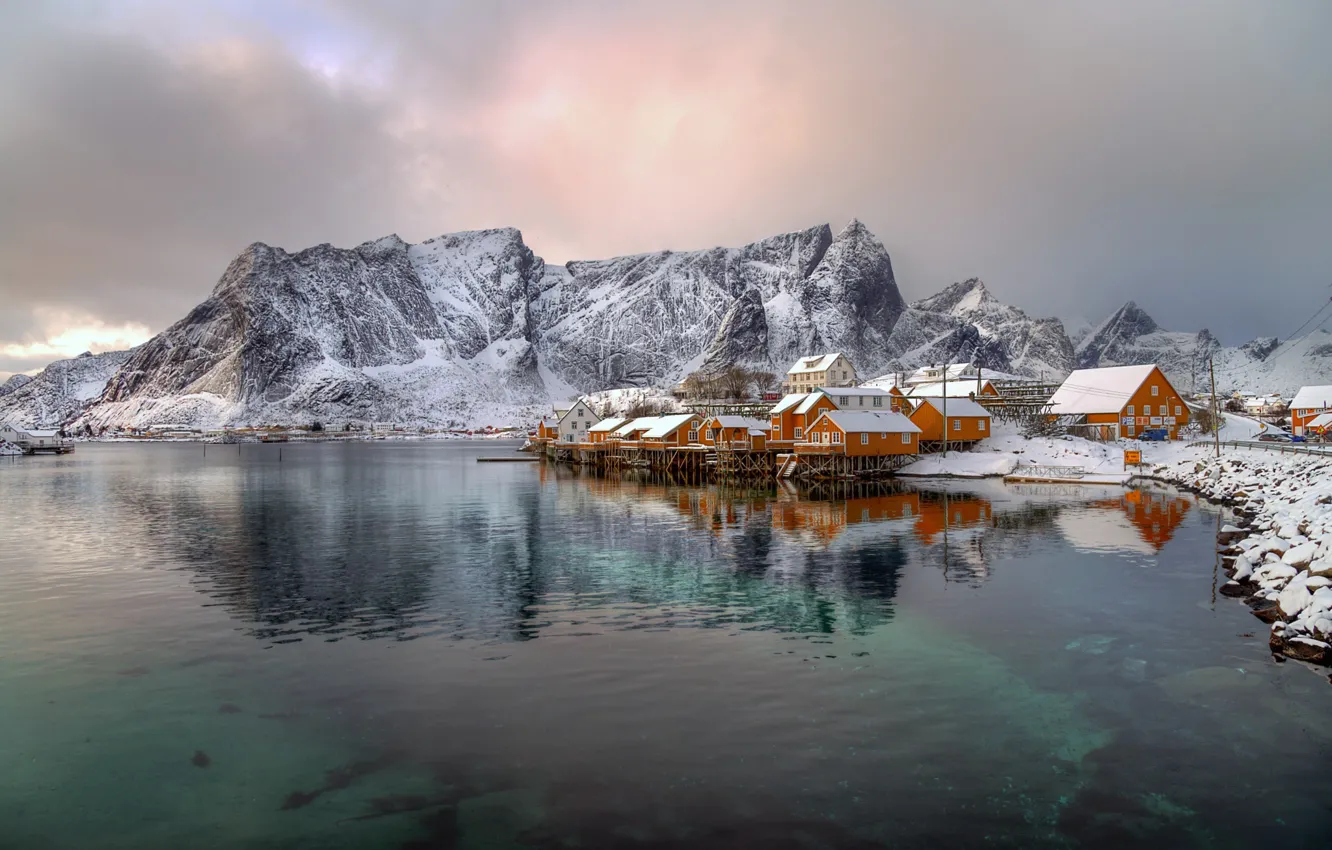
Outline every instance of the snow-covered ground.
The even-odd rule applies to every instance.
[[[18,446],[6,441],[0,440],[0,456],[17,456],[22,455],[22,451]]]
[[[1231,562],[1231,579],[1221,591],[1231,597],[1248,597],[1258,616],[1271,624],[1271,647],[1288,656],[1327,665],[1332,661],[1332,455],[1286,454],[1255,449],[1226,449],[1218,459],[1205,447],[1196,447],[1151,468],[1150,476],[1179,485],[1232,506],[1236,512],[1235,524],[1222,527],[1220,541]]]
[[[1072,436],[1025,438],[1012,426],[996,424],[992,436],[979,442],[971,450],[928,455],[900,470],[898,474],[908,476],[949,476],[971,478],[1020,474],[1023,467],[1040,466],[1080,467],[1086,474],[1080,479],[1092,483],[1122,483],[1130,477],[1123,464],[1123,449],[1119,444],[1098,442]]]

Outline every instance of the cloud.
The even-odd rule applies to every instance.
[[[1318,38],[1332,23],[1332,9],[1317,1],[1259,6],[1240,2],[979,4],[850,2],[612,3],[219,2],[208,4],[139,3],[95,5],[101,14],[57,17],[42,6],[0,52],[0,237],[0,343],[40,337],[40,309],[162,329],[204,297],[231,257],[253,240],[297,248],[321,242],[352,244],[394,231],[413,241],[456,229],[518,225],[533,249],[553,262],[649,250],[733,244],[819,222],[862,218],[885,240],[908,298],[923,297],[952,281],[979,274],[997,295],[1036,314],[1101,316],[1131,297],[1173,329],[1211,328],[1230,342],[1291,331],[1324,295],[1323,228],[1332,215],[1332,173],[1325,150],[1332,127],[1332,67]]]

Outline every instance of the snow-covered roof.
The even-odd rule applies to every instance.
[[[839,352],[805,357],[800,358],[789,370],[787,374],[796,374],[827,371],[837,359],[842,356]]]
[[[28,436],[36,438],[54,438],[58,436],[58,432],[55,430],[41,429],[21,429],[24,434],[25,432]]]
[[[917,398],[935,397],[942,398],[946,392],[944,382],[934,382],[910,386],[905,393],[910,397]],[[966,398],[970,395],[977,392],[977,386],[975,380],[948,381],[946,388],[948,398]],[[982,388],[989,381],[982,379]]]
[[[988,418],[992,415],[978,402],[965,398],[954,398],[950,396],[946,406],[948,416],[973,417],[981,417]],[[945,405],[942,398],[935,398],[931,397],[922,399],[922,403],[929,405],[942,413]]]
[[[600,419],[593,410],[591,405],[586,398],[580,398],[573,406],[567,409],[562,414],[558,408],[556,412],[560,421],[562,421],[580,404],[586,408],[588,415],[595,419]]]
[[[747,432],[751,436],[767,436],[767,431],[763,429],[756,428],[752,428]]]
[[[614,436],[627,436],[635,431],[651,428],[661,417],[651,416],[646,417],[639,417],[625,423],[614,431]]]
[[[657,439],[667,437],[687,423],[696,418],[696,414],[677,414],[659,417],[653,426],[642,435],[646,439]]]
[[[1332,386],[1323,385],[1321,386],[1302,386],[1289,405],[1291,410],[1314,409],[1326,407],[1332,407]]]
[[[795,411],[798,414],[807,414],[818,402],[822,398],[827,395],[821,391],[817,391],[807,395],[805,399],[798,406]]]
[[[918,368],[906,379],[906,383],[912,384],[921,383],[931,383],[939,380],[945,372],[945,367],[927,366]],[[946,369],[949,380],[959,379],[968,374],[975,376],[975,368],[969,363],[948,364]]]
[[[1305,423],[1305,427],[1320,428],[1326,428],[1332,425],[1332,413],[1322,413]]]
[[[864,396],[868,397],[879,396],[892,396],[892,391],[878,387],[860,386],[848,387],[833,388],[821,387],[816,391],[831,396]]]
[[[920,433],[921,429],[900,413],[892,412],[862,411],[830,410],[824,412],[816,422],[827,418],[841,430],[848,433],[873,432],[898,433]]]
[[[588,429],[589,433],[594,432],[607,432],[615,430],[629,421],[628,417],[610,417],[599,422]]]
[[[770,415],[778,415],[790,409],[805,399],[807,393],[794,393],[785,395],[770,411]]]
[[[900,386],[905,384],[905,381],[899,382],[897,373],[891,373],[868,380],[862,383],[859,388],[876,388],[889,389]]]
[[[711,417],[711,421],[716,422],[720,427],[727,428],[740,428],[765,430],[769,427],[769,423],[764,421],[741,416],[727,415],[720,415]]]
[[[1140,365],[1074,370],[1051,398],[1051,412],[1055,414],[1080,414],[1119,413],[1156,367],[1150,364]]]

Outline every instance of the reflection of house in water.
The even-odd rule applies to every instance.
[[[989,578],[988,559],[984,543],[993,518],[993,508],[990,501],[975,494],[945,490],[940,492],[926,492],[922,494],[919,516],[913,528],[913,534],[926,547],[924,557],[927,562],[937,562],[946,580],[977,584]]]
[[[791,497],[774,502],[772,510],[772,524],[774,529],[826,545],[853,525],[864,523],[878,523],[915,517],[920,513],[920,496],[914,492],[883,492],[872,495],[862,495],[839,499],[815,500]]]
[[[1130,490],[1115,498],[1101,500],[1061,512],[1055,521],[1065,537],[1075,548],[1085,551],[1133,553],[1154,555],[1170,540],[1190,509],[1191,501],[1169,493]]]

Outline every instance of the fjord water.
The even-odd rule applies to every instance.
[[[385,442],[272,446],[84,445],[73,455],[0,462],[0,848],[720,847],[1327,847],[1332,831],[1327,762],[1332,750],[1332,689],[1322,675],[1269,657],[1263,627],[1242,604],[1217,596],[1216,511],[1174,491],[945,483],[760,492],[581,476],[533,464],[475,464],[476,456],[510,451],[504,444]]]

